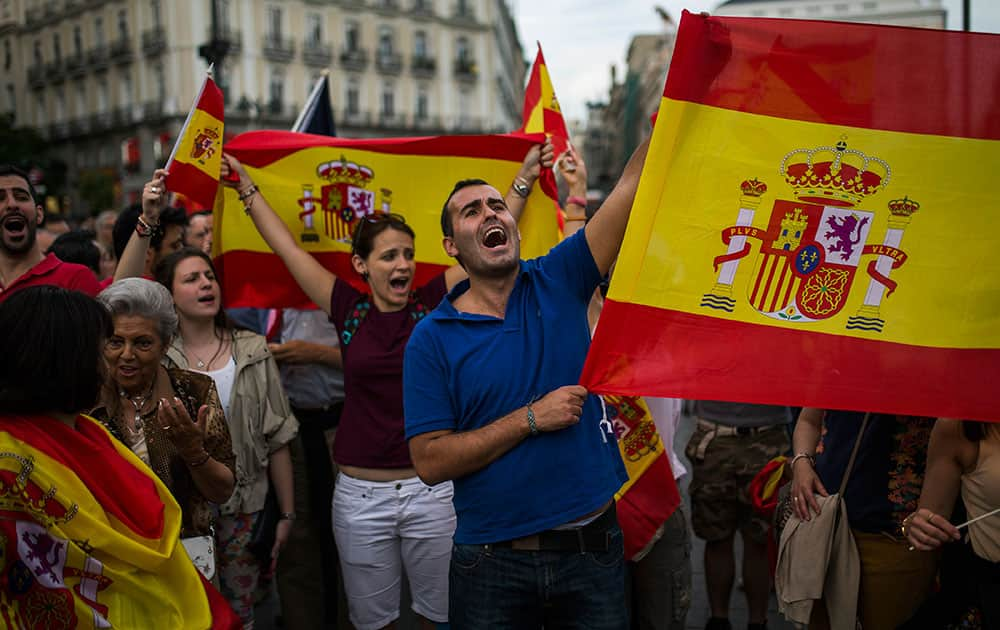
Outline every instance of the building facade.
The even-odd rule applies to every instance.
[[[713,13],[721,16],[770,17],[861,22],[865,23],[942,29],[946,27],[946,11],[941,5],[941,0],[729,0],[720,5]]]
[[[0,112],[12,112],[15,125],[39,128],[66,169],[68,189],[73,191],[94,172],[114,178],[120,204],[133,201],[153,170],[164,163],[208,67],[198,49],[213,40],[228,49],[214,76],[226,96],[226,135],[252,129],[289,129],[320,73],[328,71],[338,134],[349,137],[385,137],[463,133],[507,132],[519,127],[525,71],[523,52],[506,0],[0,0],[0,54],[4,65],[0,80]],[[79,214],[104,209],[77,206]]]

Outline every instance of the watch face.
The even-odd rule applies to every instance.
[[[517,183],[514,183],[513,186],[516,192],[523,197],[527,197],[529,193],[530,189],[525,185]]]

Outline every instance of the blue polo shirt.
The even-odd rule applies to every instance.
[[[407,345],[404,362],[404,403],[406,438],[437,430],[470,431],[484,426],[564,385],[577,384],[591,340],[586,309],[601,277],[581,229],[538,260],[523,261],[503,319],[457,311],[452,302],[469,288],[468,280],[458,284],[433,312],[416,326]],[[570,522],[593,511],[611,499],[627,478],[614,436],[601,429],[602,411],[597,396],[588,397],[579,424],[526,439],[487,467],[454,481],[457,519],[456,544],[487,544],[533,534]]]

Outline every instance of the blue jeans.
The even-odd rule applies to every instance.
[[[624,587],[624,553],[622,532],[615,523],[607,531],[612,534],[610,549],[602,552],[523,551],[484,545],[454,545],[451,558],[449,615],[451,630],[507,629],[529,630],[543,627],[547,630],[564,629],[622,630],[628,627]]]

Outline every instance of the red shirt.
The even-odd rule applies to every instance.
[[[68,289],[78,291],[93,297],[99,293],[100,289],[96,276],[90,269],[82,265],[63,262],[50,252],[43,260],[16,279],[8,286],[0,286],[0,304],[16,291],[33,286],[54,285]]]

